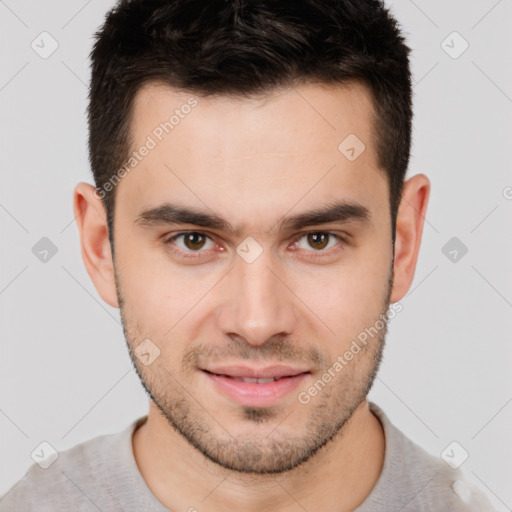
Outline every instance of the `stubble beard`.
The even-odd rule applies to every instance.
[[[133,350],[142,338],[131,331],[125,313],[124,302],[116,275],[116,283],[124,335],[134,367],[147,394],[157,407],[172,429],[209,460],[227,470],[256,475],[277,474],[289,471],[309,460],[336,437],[343,435],[343,429],[355,411],[371,390],[380,366],[388,327],[387,313],[392,285],[392,273],[391,269],[386,297],[379,317],[385,325],[377,334],[333,379],[307,406],[297,403],[297,407],[310,407],[309,417],[301,435],[288,430],[283,431],[288,415],[292,418],[294,410],[288,413],[281,407],[256,407],[240,406],[238,420],[254,426],[276,421],[276,425],[267,436],[261,437],[239,435],[235,437],[229,433],[229,425],[223,425],[210,415],[199,397],[192,396],[186,389],[186,381],[179,382],[172,372],[157,360],[147,367],[140,362]],[[294,360],[326,360],[319,352],[307,353],[282,343],[265,345],[265,357],[272,361],[281,360],[289,362],[295,359],[283,359],[282,354],[301,354]],[[245,346],[241,351],[228,351],[231,356],[246,356],[258,348]],[[198,357],[198,352],[189,352],[188,357],[191,361]],[[321,375],[331,366],[332,362],[317,373]]]

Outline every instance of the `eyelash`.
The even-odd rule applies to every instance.
[[[294,244],[309,234],[315,233],[318,234],[324,234],[337,239],[341,244],[348,245],[348,242],[346,238],[336,233],[329,231],[323,231],[320,230],[316,231],[310,231],[302,233],[293,239],[292,244]],[[204,232],[198,231],[183,231],[166,238],[164,241],[164,245],[173,245],[172,242],[180,237],[191,234],[199,234],[213,241],[215,241]],[[174,248],[173,251],[184,258],[196,259],[202,257],[202,253],[207,251],[186,251]],[[331,251],[340,244],[338,243],[337,245],[329,250],[311,251],[312,252],[317,252],[317,254],[313,256],[309,256],[309,258],[314,259],[321,258],[327,255],[331,255]],[[337,252],[342,248],[338,248]]]

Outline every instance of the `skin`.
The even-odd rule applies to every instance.
[[[307,390],[389,306],[404,297],[413,281],[430,189],[429,179],[421,173],[406,180],[397,218],[396,243],[392,245],[388,187],[384,172],[378,166],[371,133],[373,109],[367,88],[355,83],[343,88],[309,84],[274,92],[263,99],[203,98],[161,85],[147,85],[138,92],[133,107],[134,149],[141,146],[153,129],[194,96],[199,103],[116,187],[115,263],[111,255],[105,209],[89,183],[79,183],[74,190],[74,207],[85,266],[100,296],[110,305],[121,309],[124,332],[136,370],[151,398],[148,419],[132,436],[135,459],[145,481],[157,499],[169,509],[206,511],[237,510],[253,511],[352,510],[366,499],[381,473],[386,444],[380,423],[369,409],[366,396],[377,370],[385,338],[385,327],[306,405],[297,400],[298,393]],[[207,365],[240,363],[260,368],[279,362],[310,370],[297,389],[278,400],[273,407],[247,407],[228,398],[199,370]],[[172,225],[136,223],[139,213],[168,201],[218,214],[239,229],[239,234],[187,224]],[[355,220],[310,226],[295,232],[279,230],[283,217],[324,206],[334,200],[357,202],[369,210],[369,222]],[[356,161],[349,161],[337,147],[351,132],[367,145]],[[236,253],[237,247],[251,235],[264,251],[250,264]],[[149,337],[161,354],[146,367],[132,350]],[[315,231],[348,237],[346,244],[332,236],[326,248],[306,235]],[[185,237],[166,243],[170,236],[187,230],[208,236],[187,246]]]

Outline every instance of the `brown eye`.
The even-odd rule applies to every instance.
[[[312,247],[319,250],[323,249],[327,246],[329,239],[329,234],[321,232],[308,233],[307,238],[309,245]]]
[[[187,232],[182,232],[174,235],[166,239],[163,243],[170,245],[175,246],[178,253],[183,254],[190,253],[188,254],[197,253],[200,255],[210,248],[211,249],[215,247],[215,242],[207,235],[201,232],[196,232],[191,231]],[[208,243],[212,244],[208,247]]]
[[[306,257],[311,258],[331,257],[336,255],[340,251],[347,245],[347,241],[344,236],[328,231],[316,231],[305,233],[295,239],[293,246],[294,250],[300,249]]]
[[[196,232],[191,232],[183,235],[184,237],[184,244],[188,249],[192,250],[196,250],[201,249],[204,245],[205,241],[205,237],[201,234]]]

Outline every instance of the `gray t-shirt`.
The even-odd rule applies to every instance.
[[[133,454],[132,433],[137,426],[146,420],[145,416],[135,420],[119,433],[99,436],[61,452],[56,460],[45,470],[34,462],[23,477],[0,498],[0,512],[86,512],[170,512],[153,495],[139,471]],[[495,512],[488,500],[477,488],[466,482],[460,469],[453,469],[440,458],[434,457],[409,439],[391,423],[383,411],[370,401],[370,408],[383,425],[386,443],[383,469],[376,484],[366,499],[354,512],[449,512]]]

